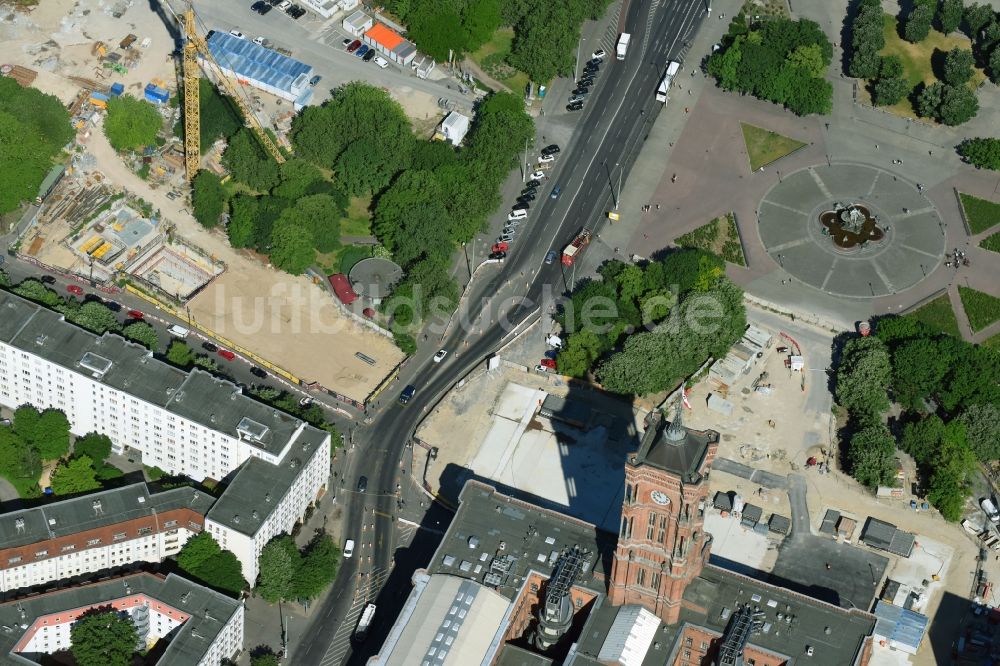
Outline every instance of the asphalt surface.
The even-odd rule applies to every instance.
[[[307,633],[314,638],[297,646],[290,663],[331,665],[340,661],[328,658],[330,644],[343,618],[349,618],[356,588],[366,575],[392,568],[397,552],[394,517],[400,506],[394,490],[404,481],[402,458],[418,424],[451,387],[497,349],[513,326],[530,321],[546,293],[562,293],[576,276],[558,262],[545,266],[543,257],[551,248],[559,252],[584,226],[597,232],[614,204],[620,170],[624,181],[659,107],[653,94],[669,60],[681,60],[685,49],[706,14],[702,0],[635,0],[628,6],[625,31],[633,34],[626,60],[618,62],[611,52],[599,72],[602,82],[588,100],[575,133],[576,140],[564,148],[543,186],[527,223],[523,224],[505,264],[491,277],[473,282],[466,296],[462,321],[482,322],[482,326],[455,324],[442,336],[440,347],[451,352],[444,362],[434,365],[429,358],[435,349],[425,346],[407,366],[396,391],[411,382],[418,388],[416,396],[404,407],[393,400],[398,393],[386,394],[387,405],[372,415],[372,424],[358,429],[356,438],[365,453],[354,457],[346,475],[348,487],[362,475],[368,477],[368,491],[341,493],[346,534],[362,534],[362,548],[346,564]],[[548,196],[555,185],[562,186],[561,196],[554,200]]]

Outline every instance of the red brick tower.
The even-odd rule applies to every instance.
[[[698,431],[685,428],[681,422],[681,406],[672,422],[667,428],[658,412],[647,429],[637,453],[630,455],[625,468],[625,490],[620,531],[612,569],[609,596],[613,605],[639,604],[654,612],[667,624],[677,623],[684,589],[701,571],[710,551],[711,536],[703,531],[704,512],[708,493],[708,474],[717,450],[719,434],[713,430]]]

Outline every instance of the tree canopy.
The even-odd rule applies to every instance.
[[[94,432],[91,432],[76,439],[73,446],[73,454],[77,456],[86,455],[96,464],[102,463],[110,456],[112,449],[112,441],[106,435]]]
[[[130,666],[139,640],[138,633],[132,620],[127,612],[120,612],[109,606],[93,608],[83,613],[70,627],[71,653],[79,666]]]
[[[227,195],[220,178],[212,172],[205,170],[200,170],[195,177],[192,184],[193,190],[192,196],[193,214],[197,221],[205,227],[211,229],[218,225],[220,217],[225,210]]]
[[[237,598],[248,585],[242,575],[242,566],[235,554],[228,550],[223,550],[208,531],[203,531],[188,539],[177,555],[177,564],[184,572],[210,586]]]
[[[854,434],[849,443],[849,457],[853,476],[861,483],[872,488],[882,485],[894,485],[896,472],[895,457],[896,446],[894,438],[884,423],[873,423]]]
[[[222,157],[222,163],[229,171],[234,180],[245,184],[254,190],[261,192],[267,192],[279,183],[279,165],[261,144],[259,140],[252,130],[248,128],[240,128],[231,139]]]
[[[66,416],[61,410],[49,409],[40,412],[30,405],[23,405],[15,409],[13,423],[14,432],[28,445],[34,447],[44,460],[54,460],[64,455],[69,449],[69,437],[70,425]]]
[[[52,473],[50,483],[54,492],[59,495],[70,495],[98,489],[102,486],[96,479],[96,470],[90,457],[86,455],[80,455],[61,462]]]
[[[259,576],[258,591],[265,600],[273,602],[285,599],[315,599],[332,583],[336,576],[340,553],[329,534],[319,533],[300,553],[293,538],[287,534],[276,537],[265,546],[259,558]]]
[[[119,151],[136,150],[149,145],[153,145],[156,137],[163,125],[163,119],[158,110],[149,102],[124,94],[110,99],[107,103],[107,113],[104,123],[104,132],[113,148]]]
[[[819,26],[813,21],[775,18],[750,26],[742,13],[735,17],[720,49],[709,58],[708,71],[723,89],[744,92],[765,100],[781,104],[798,115],[821,114],[829,113],[832,107],[832,86],[825,78],[826,70],[832,60],[832,46]]]
[[[903,35],[906,40],[915,43],[926,39],[930,31],[935,15],[937,0],[914,0],[911,11],[907,16],[903,25]]]
[[[978,168],[984,168],[994,170],[1000,170],[1000,139],[992,138],[970,138],[963,141],[958,148],[958,153],[969,163]]]
[[[34,88],[23,88],[11,77],[0,77],[0,183],[0,214],[15,210],[24,201],[33,200],[38,194],[38,188],[54,163],[53,158],[60,154],[64,146],[72,140],[74,133],[67,110],[56,97],[44,94]]]
[[[159,352],[159,340],[155,329],[148,323],[144,321],[135,321],[124,327],[122,331],[123,336],[144,346],[148,349],[154,352]]]

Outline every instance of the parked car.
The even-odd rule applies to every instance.
[[[592,60],[602,61],[606,57],[606,53],[604,49],[598,49],[592,53]]]
[[[549,163],[555,161],[554,155],[550,154],[543,154],[539,156],[538,161],[540,163]]]
[[[498,251],[489,253],[489,259],[502,261],[506,258],[507,254],[505,251]]]
[[[569,100],[569,105],[573,105],[578,103],[582,104],[585,100],[585,97],[582,95],[573,95]]]
[[[577,111],[582,110],[583,106],[583,101],[578,101],[569,104],[568,103],[566,107],[567,111]]]
[[[556,362],[554,359],[546,357],[546,358],[541,359],[540,364],[548,368],[556,369]]]
[[[530,207],[528,203],[522,202],[517,202],[512,207],[512,211],[523,210],[527,211]]]
[[[370,49],[369,45],[362,44],[357,51],[353,54],[361,59]]]
[[[507,225],[501,230],[501,234],[506,235],[513,237],[516,235],[517,230],[516,226]]]
[[[260,36],[259,36],[252,39],[253,43],[261,46],[265,46],[266,39]],[[168,194],[168,198],[177,198],[175,197],[169,197],[172,192]]]
[[[509,234],[502,234],[497,238],[496,242],[501,244],[506,243],[506,244],[513,243],[514,239],[513,235]]]
[[[382,57],[377,55],[373,60],[374,64],[383,69],[387,68],[389,63]]]
[[[363,493],[367,491],[368,480],[366,476],[360,476],[357,486],[357,492]]]
[[[261,368],[257,366],[253,366],[250,370],[251,374],[257,377],[262,379],[267,377],[267,372]]]
[[[538,193],[536,187],[526,187],[521,191],[521,196],[527,196],[529,195],[533,197]]]
[[[355,39],[347,46],[346,50],[348,53],[352,53],[356,51],[363,43],[359,40]]]
[[[399,397],[399,404],[406,405],[412,398],[416,392],[416,387],[412,384],[406,386],[401,393]]]
[[[239,39],[245,39],[245,37],[243,33],[237,29],[233,29],[229,31],[231,35]]]
[[[375,58],[378,52],[374,49],[370,48],[365,54],[363,58],[363,62],[369,62]]]
[[[144,314],[140,311],[133,309],[127,310],[127,315],[130,319],[139,320],[144,320]]]
[[[267,0],[268,4],[273,7],[280,5],[283,0]]]
[[[535,372],[547,373],[549,369],[544,366],[539,364],[534,367]]]
[[[580,78],[577,82],[577,86],[592,86],[595,80],[593,76],[585,76]]]
[[[550,194],[550,198],[553,199],[558,199],[561,193],[561,186],[557,185],[557,186],[553,188],[552,192]]]
[[[342,40],[342,44],[345,48],[347,47],[352,43],[352,39],[348,37],[349,38],[345,38]]]
[[[297,20],[303,16],[307,13],[305,9],[297,5],[293,5],[292,9],[289,13],[292,18]]]
[[[321,80],[322,79],[321,75],[314,75],[310,80],[309,82],[310,86],[314,86],[318,84]]]
[[[547,146],[540,151],[544,155],[557,154],[561,152],[561,150],[559,146],[555,144],[551,144]]]
[[[527,212],[524,210],[512,210],[509,214],[507,218],[508,221],[512,221],[525,219],[527,216]]]
[[[289,0],[283,0],[276,6],[279,10],[287,12],[287,10],[293,5]]]
[[[535,188],[541,186],[541,181],[536,179],[531,179],[525,184],[526,188],[530,188],[533,192]]]
[[[541,179],[546,178],[546,174],[542,171],[537,170],[531,174],[530,177],[533,180],[541,181]]]
[[[550,265],[554,263],[558,256],[555,250],[549,250],[545,256],[544,262],[546,265]]]
[[[349,538],[345,543],[344,548],[342,552],[345,559],[350,559],[353,555],[355,547],[355,541]]]
[[[447,355],[447,350],[441,349],[433,356],[433,363],[440,363]]]
[[[236,356],[234,352],[224,349],[219,348],[217,354],[221,357],[228,361],[232,361],[235,360]]]
[[[509,246],[505,243],[495,243],[491,248],[491,252],[495,253],[502,252],[506,253],[509,249]]]
[[[255,12],[259,13],[262,6],[268,6],[266,2],[258,1],[251,4],[250,9]]]
[[[118,303],[114,301],[102,301],[105,306],[112,311],[117,313],[122,311],[122,306]]]
[[[990,521],[996,524],[1000,524],[1000,513],[992,501],[988,498],[981,499],[980,505]]]
[[[187,328],[176,324],[171,324],[167,329],[168,334],[174,337],[181,339],[187,338],[191,331]]]
[[[44,275],[39,278],[43,284],[54,284],[57,280],[52,276],[48,275]]]
[[[77,285],[71,284],[66,287],[66,289],[68,292],[77,296],[82,296],[84,293],[83,289]]]
[[[589,93],[589,88],[585,86],[580,86],[575,89],[572,92],[573,95],[583,96]]]
[[[201,344],[202,348],[207,351],[213,353],[218,351],[218,347],[214,344],[210,342],[206,341]]]
[[[529,202],[534,201],[536,197],[534,193],[530,193],[526,194],[522,194],[517,198],[517,202],[521,203],[525,203]]]

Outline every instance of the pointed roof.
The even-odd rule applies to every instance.
[[[680,476],[683,482],[692,484],[702,479],[702,468],[709,446],[719,441],[719,433],[713,430],[694,430],[685,427],[682,422],[682,406],[679,400],[673,421],[668,424],[663,424],[663,418],[660,412],[654,412],[636,455],[632,458],[632,464],[637,465],[648,464]]]

